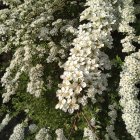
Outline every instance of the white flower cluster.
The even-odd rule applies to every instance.
[[[7,29],[4,24],[1,24],[0,27],[0,35],[2,38],[2,35],[5,35],[7,31]]]
[[[45,81],[47,89],[54,89],[53,85],[57,83],[53,78],[55,77],[56,67],[64,68],[64,72],[61,76],[62,81],[56,94],[58,101],[56,108],[72,114],[74,111],[87,104],[89,99],[94,103],[97,102],[96,95],[101,95],[107,89],[108,83],[107,79],[110,75],[106,72],[111,69],[111,64],[108,56],[104,51],[104,50],[113,48],[113,40],[111,32],[118,29],[121,32],[126,34],[125,38],[121,40],[123,47],[123,52],[131,52],[135,51],[135,46],[133,46],[133,41],[140,43],[140,37],[135,36],[135,29],[129,25],[135,21],[134,8],[134,0],[86,0],[85,9],[80,15],[80,26],[78,21],[79,17],[78,12],[84,7],[77,8],[77,18],[74,13],[71,13],[72,17],[66,17],[62,14],[65,12],[64,6],[69,8],[76,4],[82,5],[83,2],[72,0],[70,7],[67,7],[67,0],[2,0],[9,8],[0,10],[0,53],[9,51],[14,54],[9,66],[1,79],[2,86],[5,88],[5,93],[2,93],[3,103],[7,103],[13,95],[22,91],[21,84],[26,87],[24,92],[28,92],[36,97],[38,97],[43,93]],[[140,81],[140,51],[126,57],[121,76],[119,93],[121,97],[120,103],[123,108],[123,114],[122,116],[128,131],[135,139],[140,139],[140,106],[139,101],[137,98],[139,90],[136,86]],[[115,121],[117,117],[116,105],[114,104],[109,106],[110,111],[108,114],[111,119],[110,123],[107,127],[106,130],[108,134],[106,136],[111,139],[118,140],[115,134],[114,129]],[[9,140],[24,140],[24,124],[21,123],[16,126]],[[48,128],[41,128],[34,138],[37,140],[50,140],[51,138]],[[83,138],[89,140],[97,140],[96,133],[95,133],[89,128],[85,128]],[[57,129],[55,133],[57,140],[67,140],[63,133],[63,129]],[[6,126],[11,119],[8,114],[7,114],[0,125],[0,132]],[[30,124],[29,129],[30,133],[34,135],[38,128],[35,124]],[[95,117],[90,122],[93,127],[95,126]],[[27,107],[25,110],[27,116],[31,110]],[[44,69],[48,67],[48,72],[44,74]],[[48,78],[43,82],[43,76]],[[40,64],[47,64],[44,67]]]
[[[30,81],[27,85],[27,92],[29,92],[29,93],[34,95],[35,97],[39,97],[41,94],[44,86],[44,82],[42,78],[43,76],[43,66],[40,64],[38,64],[34,67],[32,67],[29,73],[29,77]]]
[[[36,133],[35,140],[51,140],[51,137],[49,133],[49,130],[45,128],[41,128],[37,134]]]
[[[23,48],[18,48],[14,55],[14,57],[11,61],[10,65],[6,70],[6,71],[1,79],[2,85],[3,86],[4,86],[6,91],[7,92],[3,93],[2,98],[3,96],[3,103],[5,103],[9,101],[10,100],[10,96],[15,94],[17,89],[18,89],[18,80],[21,74],[21,70],[20,68],[22,67],[20,67],[23,63],[22,62],[24,50]],[[18,69],[19,68],[19,69],[15,75],[16,76],[12,76],[14,75],[14,70],[17,69]]]
[[[24,73],[31,78],[33,78],[31,75],[31,69],[33,69],[33,65],[34,61],[39,61],[45,59],[44,54],[48,56],[46,61],[49,63],[55,61],[59,62],[59,66],[63,65],[62,64],[61,59],[66,59],[66,53],[69,49],[71,45],[66,38],[62,38],[59,45],[54,42],[51,37],[56,35],[59,36],[58,32],[60,31],[62,33],[66,36],[67,28],[73,26],[77,20],[71,20],[60,19],[54,20],[53,13],[58,10],[61,10],[64,5],[65,5],[64,0],[57,0],[53,1],[49,0],[40,1],[30,0],[18,3],[18,1],[14,1],[5,0],[6,3],[11,6],[17,4],[15,8],[0,10],[1,21],[0,22],[0,36],[2,36],[2,40],[0,40],[0,53],[9,51],[14,46],[15,50],[14,56],[10,64],[1,80],[6,92],[2,95],[3,97],[3,103],[7,103],[10,99],[12,94],[13,96],[19,88],[20,78],[23,73]],[[32,82],[29,82],[27,91],[33,94],[37,94],[34,96],[39,96],[41,89],[38,89],[38,91],[33,90],[35,87]],[[37,44],[36,41],[37,39],[49,42],[50,43],[44,44]],[[43,81],[39,82],[41,78],[36,79],[36,83],[41,84],[35,88],[40,88],[43,84]],[[41,71],[37,73],[43,73]]]
[[[55,132],[57,136],[56,140],[67,140],[65,136],[64,137],[63,129],[57,129]]]
[[[135,47],[132,43],[133,41],[137,41],[137,38],[135,34],[135,30],[131,25],[130,27],[130,23],[134,23],[136,17],[135,16],[134,0],[122,0],[121,2],[122,4],[120,10],[121,21],[119,25],[119,31],[125,33],[126,33],[126,37],[123,39],[121,41],[123,48],[122,52],[133,52],[135,51]]]
[[[133,23],[135,21],[134,8],[134,0],[128,0],[130,1],[126,0],[122,0],[124,1],[121,1],[122,5],[122,8],[120,9],[122,21],[120,24],[119,30],[125,33],[129,33],[127,34],[131,33],[134,33],[134,29],[129,25],[129,23]]]
[[[118,140],[118,139],[115,134],[114,130],[114,126],[117,116],[116,103],[115,103],[111,105],[109,105],[110,112],[108,112],[109,117],[111,118],[110,123],[106,128],[106,129],[108,133],[107,136],[108,134],[108,138],[109,137],[113,140]]]
[[[77,34],[77,38],[74,39],[73,43],[74,49],[73,47],[70,51],[70,55],[68,59],[64,65],[64,72],[62,76],[61,77],[63,80],[62,84],[59,85],[60,89],[57,91],[57,95],[59,102],[56,106],[57,109],[61,109],[66,112],[73,113],[74,111],[79,109],[79,104],[86,105],[87,103],[87,98],[91,98],[94,103],[95,101],[95,95],[96,93],[101,94],[105,89],[106,91],[107,83],[107,79],[108,75],[101,72],[105,69],[108,70],[111,68],[109,59],[107,55],[103,52],[102,53],[100,49],[104,47],[112,48],[112,41],[111,32],[116,21],[116,18],[114,14],[114,10],[110,1],[108,0],[87,0],[86,4],[87,8],[83,11],[80,17],[81,21],[84,20],[88,20],[88,23],[80,25]],[[86,93],[87,94],[83,94],[83,89],[87,88]]]
[[[52,138],[49,133],[49,129],[43,128],[41,128],[37,134],[36,133],[35,140],[51,140]],[[65,136],[64,137],[63,129],[56,129],[55,133],[56,135],[56,140],[67,140]],[[33,127],[34,127],[34,126],[33,125]]]
[[[34,68],[32,63],[33,55],[36,55],[41,53],[42,54],[37,56],[41,58],[43,55],[44,48],[35,48],[27,46],[24,47],[18,48],[15,53],[12,60],[11,59],[10,65],[6,70],[6,71],[1,79],[2,85],[3,87],[4,85],[5,89],[6,92],[2,94],[3,99],[3,103],[7,103],[11,98],[11,95],[17,94],[16,93],[19,87],[20,78],[23,73],[26,73],[28,77],[29,76],[31,81],[29,83],[27,89],[27,91],[31,93],[31,94],[35,94],[35,96],[39,96],[42,88],[43,88],[43,81],[41,77],[43,74],[42,69],[40,65],[37,65],[37,69],[36,74],[35,71],[36,69]],[[36,88],[34,85],[35,83],[33,84],[32,85],[33,80],[36,81]],[[39,75],[38,76],[38,77],[35,76]]]
[[[57,45],[53,42],[52,41],[48,43],[48,47],[50,48],[49,55],[47,58],[47,63],[50,63],[54,61],[57,61],[57,57],[56,56],[58,53],[58,49]]]
[[[6,114],[5,118],[3,119],[0,125],[0,133],[2,131],[4,127],[8,124],[11,119],[12,118],[8,115],[10,114]]]
[[[122,117],[125,123],[127,131],[136,139],[140,139],[140,103],[137,97],[139,92],[139,88],[136,87],[136,83],[137,85],[140,81],[140,51],[133,53],[125,58],[125,62],[123,68],[123,70],[120,75],[121,79],[120,80],[120,88],[119,93],[121,97],[120,101],[120,105],[123,107],[122,112],[123,112]]]
[[[24,0],[23,2],[20,0],[2,0],[4,3],[10,6],[14,6],[17,8],[12,8],[12,7],[8,9],[0,10],[1,19],[0,24],[0,36],[3,35],[4,35],[0,41],[0,49],[1,47],[0,53],[2,52],[6,52],[10,50],[13,46],[15,48],[20,46],[20,47],[24,45],[24,42],[32,42],[32,46],[36,40],[39,36],[38,36],[42,30],[42,29],[49,28],[50,28],[52,20],[53,21],[54,20],[53,13],[58,10],[61,10],[64,5],[65,5],[64,0],[53,0],[55,1],[49,0],[43,0],[45,1],[40,0],[36,1],[37,0]],[[50,41],[51,40],[49,37],[46,39]],[[4,27],[2,30],[1,27]],[[4,43],[3,41],[4,39]]]
[[[84,132],[83,136],[84,140],[97,140],[97,138],[96,134],[92,132],[93,131],[88,128],[84,128]]]
[[[10,140],[24,140],[24,126],[21,122],[21,124],[17,124],[14,129],[12,134],[9,139]]]
[[[11,8],[17,5],[21,4],[21,0],[3,0],[3,4],[11,6],[9,7]]]
[[[46,29],[47,35],[46,33],[42,33],[38,36],[41,36],[43,40],[47,40],[45,38],[49,36],[58,36],[59,38],[59,34],[64,35],[62,36],[67,36],[67,38],[62,38],[59,40],[59,44],[57,41],[57,45],[55,42],[51,41],[47,44],[48,46],[48,50],[49,48],[48,52],[49,56],[47,58],[47,63],[58,62],[58,64],[61,68],[62,63],[61,59],[63,60],[67,58],[68,57],[68,53],[66,53],[70,50],[72,41],[68,35],[68,33],[76,34],[74,33],[76,33],[76,29],[73,27],[77,20],[77,19],[70,20],[66,19],[57,19],[56,21],[52,22],[52,28],[48,29],[47,27],[45,30],[43,29],[44,32]],[[69,40],[71,41],[68,41]]]

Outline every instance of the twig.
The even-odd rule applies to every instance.
[[[92,127],[89,121],[83,112],[82,113],[82,114],[87,123],[91,130],[95,129],[93,126]]]
[[[73,121],[70,132],[68,139],[69,140],[70,140],[70,137],[73,131],[73,129],[76,124],[77,118],[79,114],[77,113]]]
[[[91,130],[91,132],[92,130],[94,134],[95,133],[94,130],[95,132],[95,127],[92,126],[87,118],[83,112],[82,113],[82,114],[88,125]],[[99,140],[99,139],[96,135],[96,139]]]

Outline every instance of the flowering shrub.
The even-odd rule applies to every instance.
[[[139,101],[140,63],[140,52],[139,48],[140,38],[140,21],[139,0],[55,0],[3,0],[0,3],[0,58],[1,62],[0,67],[1,84],[0,89],[1,94],[0,125],[0,139],[8,140],[49,140],[53,139],[60,140],[124,140],[140,139],[140,105]]]

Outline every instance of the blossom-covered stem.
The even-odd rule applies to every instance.
[[[87,99],[89,98],[94,102],[96,101],[95,96],[96,93],[101,94],[106,88],[108,84],[107,83],[107,79],[108,75],[102,72],[102,70],[109,70],[111,67],[110,62],[108,57],[105,53],[101,51],[101,48],[105,48],[106,47],[111,48],[113,39],[112,40],[111,32],[114,28],[113,27],[116,21],[116,18],[114,14],[114,10],[112,6],[112,3],[108,0],[87,0],[86,4],[84,5],[88,7],[81,13],[80,20],[83,21],[87,19],[88,23],[80,25],[79,26],[77,33],[77,37],[73,41],[73,46],[75,47],[70,50],[70,55],[68,59],[64,65],[64,72],[62,76],[60,77],[63,79],[62,84],[59,85],[60,89],[60,90],[57,91],[57,95],[59,102],[56,106],[57,109],[61,109],[66,112],[72,113],[80,108],[80,104],[84,106],[87,104]],[[83,89],[87,89],[86,91]]]
[[[3,103],[7,103],[11,98],[12,95],[16,94],[16,90],[18,89],[18,81],[21,74],[21,66],[23,65],[22,58],[23,60],[24,49],[22,48],[18,48],[15,53],[14,56],[14,57],[11,62],[9,67],[6,70],[6,71],[1,79],[2,85],[3,86],[5,87],[5,94],[4,92],[2,96],[3,98]],[[19,72],[18,70],[16,74],[12,71],[15,71],[15,68],[19,68]]]
[[[83,112],[81,113],[87,123],[89,128],[92,133],[96,135],[94,135],[96,139],[96,140],[100,140],[99,139],[96,134],[95,134],[96,133],[95,126],[91,125],[90,121],[88,119]]]
[[[124,0],[120,2],[122,3],[121,4],[120,13],[121,21],[119,25],[119,31],[127,35],[126,36],[123,40],[122,38],[121,42],[123,47],[122,52],[128,52],[126,53],[133,52],[134,52],[136,48],[135,47],[133,44],[133,41],[138,42],[138,37],[134,34],[136,34],[135,31],[135,30],[131,25],[130,27],[130,23],[134,23],[135,19],[136,19],[135,14],[134,0]]]
[[[6,114],[5,118],[3,119],[0,125],[0,133],[4,128],[7,124],[8,126],[8,124],[11,119],[12,118],[8,115],[10,114]]]
[[[24,126],[22,122],[21,124],[17,124],[14,129],[13,132],[14,133],[10,136],[9,140],[24,140]]]
[[[87,118],[83,112],[81,113],[84,118],[85,119],[87,123],[89,128],[92,130],[94,129],[95,131],[95,129],[90,123],[90,122]]]
[[[34,95],[35,97],[39,97],[41,94],[44,87],[44,82],[42,76],[43,78],[43,66],[40,64],[38,64],[34,67],[32,67],[29,73],[29,77],[30,81],[27,86],[27,92],[29,92],[29,93]]]
[[[113,140],[118,140],[118,137],[117,139],[116,135],[114,131],[115,128],[114,127],[117,116],[116,103],[115,103],[111,105],[109,105],[110,112],[109,110],[108,114],[110,118],[111,118],[110,123],[106,128],[108,134],[105,136],[109,135],[107,136],[109,137]]]
[[[84,135],[83,136],[84,140],[99,140],[96,135],[92,130],[89,129],[91,128],[86,128],[88,127],[84,128]]]
[[[122,112],[123,112],[122,117],[125,123],[127,131],[136,139],[140,139],[140,103],[137,97],[139,92],[139,88],[135,86],[140,82],[140,49],[138,52],[134,53],[133,53],[125,58],[125,61],[123,66],[123,70],[120,75],[120,80],[119,87],[120,85],[119,93],[121,98],[120,101],[120,105],[123,107]]]

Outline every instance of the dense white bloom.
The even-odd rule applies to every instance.
[[[0,125],[0,133],[2,131],[4,127],[8,124],[11,119],[12,118],[8,115],[10,114],[6,114],[5,118],[3,119]]]
[[[7,26],[6,28],[4,24],[0,24],[0,36],[3,35],[5,35],[7,31]]]
[[[131,25],[130,27],[130,23],[134,23],[136,17],[135,16],[134,0],[122,0],[120,4],[121,4],[121,8],[118,9],[120,9],[119,13],[120,11],[121,22],[119,24],[119,31],[125,33],[126,35],[126,36],[121,42],[123,47],[122,52],[133,52],[135,51],[135,47],[132,43],[133,41],[137,41],[139,40],[135,38],[137,38],[135,34],[135,30]]]
[[[65,5],[64,0],[53,0],[55,1],[50,0],[46,0],[42,1],[38,0],[39,1],[31,0],[23,0],[25,1],[17,0],[2,0],[4,4],[10,5],[8,6],[11,8],[4,10],[0,10],[0,13],[2,21],[1,20],[0,27],[0,35],[3,34],[4,34],[3,40],[4,39],[5,40],[4,43],[1,39],[0,44],[0,49],[1,47],[0,53],[3,52],[5,52],[9,50],[13,47],[23,46],[23,42],[32,42],[32,46],[37,38],[44,39],[45,33],[47,36],[46,35],[48,41],[49,40],[50,42],[51,38],[48,35],[48,30],[52,29],[51,28],[51,22],[54,20],[53,13],[57,11],[58,10],[62,10],[62,7]],[[43,30],[43,29],[46,29],[44,33]],[[30,15],[26,14],[29,13],[30,13]],[[12,8],[15,7],[17,8]]]
[[[119,93],[121,97],[120,102],[120,103],[123,108],[123,113],[122,117],[125,123],[127,131],[136,139],[140,139],[140,103],[137,97],[139,90],[136,86],[140,81],[140,51],[137,52],[130,55],[125,58],[125,62],[123,68],[123,70],[120,75],[121,79],[120,80],[120,88]]]
[[[3,86],[5,87],[5,91],[7,92],[3,93],[2,98],[3,96],[3,103],[5,103],[9,101],[11,97],[9,96],[16,94],[16,91],[18,87],[18,81],[21,74],[22,74],[20,69],[22,64],[23,64],[22,62],[24,50],[23,48],[19,48],[19,50],[18,48],[14,55],[14,57],[11,61],[10,65],[6,70],[6,71],[1,79],[2,85]],[[17,68],[19,68],[19,72],[18,70],[14,77],[13,76],[13,71]]]
[[[21,122],[21,124],[17,124],[14,129],[13,132],[14,133],[10,136],[9,140],[24,140],[24,126]]]
[[[129,25],[129,23],[133,23],[135,21],[134,8],[134,1],[132,0],[125,0],[121,1],[122,5],[121,4],[122,9],[121,7],[120,12],[122,20],[120,24],[119,30],[122,32],[128,33],[129,34],[134,33],[134,29]]]
[[[51,137],[49,133],[49,130],[45,128],[41,128],[37,134],[36,133],[35,140],[51,140]]]
[[[49,42],[48,45],[49,49],[50,47],[49,56],[47,58],[47,63],[50,63],[57,60],[56,54],[57,55],[58,54],[58,50],[57,45],[53,42]]]
[[[12,8],[17,5],[21,4],[21,1],[19,0],[3,0],[3,4],[7,5],[11,8]]]
[[[83,136],[84,140],[97,140],[96,134],[92,132],[93,131],[88,128],[84,128],[84,132]]]
[[[27,86],[27,92],[30,92],[28,93],[35,95],[33,96],[39,97],[40,96],[44,86],[44,82],[42,76],[43,78],[43,66],[40,64],[38,64],[34,67],[32,67],[29,73],[29,77],[30,81]]]
[[[47,45],[48,45],[48,56],[46,60],[47,60],[47,63],[58,62],[58,64],[61,68],[62,64],[62,61],[60,60],[66,59],[67,55],[68,57],[68,52],[71,47],[71,43],[72,41],[68,35],[66,35],[72,32],[69,29],[70,27],[73,28],[74,33],[75,35],[76,29],[72,26],[74,26],[77,20],[77,19],[70,20],[62,19],[57,19],[56,21],[52,22],[52,27],[49,31],[48,29],[48,34],[44,34],[43,40],[47,40],[45,38],[48,36],[54,36],[58,35],[57,36],[61,33],[63,36],[67,36],[69,38],[64,38],[60,39],[59,44],[60,42],[60,46],[57,42],[57,45],[54,41],[50,41]],[[69,40],[71,41],[68,41]]]
[[[14,56],[10,64],[1,80],[3,85],[5,89],[5,93],[2,94],[3,99],[3,103],[7,103],[11,98],[11,96],[15,94],[19,88],[20,83],[20,79],[22,76],[24,74],[28,76],[30,81],[27,86],[27,92],[29,92],[37,97],[40,96],[42,88],[44,83],[41,75],[35,81],[35,73],[33,77],[32,77],[34,66],[34,61],[42,61],[42,58],[47,60],[48,64],[52,62],[57,61],[59,66],[62,66],[63,62],[61,62],[61,59],[65,59],[67,55],[67,51],[71,47],[70,41],[64,38],[60,41],[60,45],[56,44],[51,38],[55,34],[51,34],[53,30],[57,34],[59,33],[55,31],[63,32],[64,37],[68,33],[67,28],[73,26],[77,20],[72,20],[58,19],[54,20],[53,13],[58,10],[62,10],[62,7],[65,5],[64,0],[57,0],[53,1],[49,0],[40,1],[30,0],[28,1],[26,0],[22,2],[20,1],[15,1],[3,0],[10,6],[17,6],[15,8],[0,10],[1,21],[0,28],[0,36],[5,35],[2,37],[5,41],[0,41],[0,53],[9,51],[13,47],[18,48],[15,51]],[[40,40],[47,41],[46,45],[38,44],[35,41],[39,39]],[[43,75],[43,74],[41,69],[37,72]],[[47,58],[43,57],[47,55]],[[29,15],[25,13],[30,13]]]
[[[135,47],[132,45],[132,41],[134,38],[134,36],[128,35],[130,36],[126,36],[123,40],[122,38],[121,42],[123,45],[122,53],[123,52],[129,52],[133,51],[134,52],[135,51]]]
[[[118,140],[118,139],[115,134],[114,129],[114,125],[117,117],[116,104],[114,103],[113,105],[109,105],[110,112],[109,110],[108,114],[110,118],[111,118],[110,123],[106,128],[106,129],[108,133],[107,136],[108,134],[108,138],[109,137],[113,140]]]
[[[96,93],[101,94],[105,89],[106,91],[107,83],[107,75],[101,72],[103,71],[100,71],[105,69],[108,70],[111,68],[109,59],[107,55],[103,52],[100,49],[104,47],[112,48],[112,42],[113,40],[111,36],[111,32],[116,21],[116,17],[115,17],[113,8],[111,2],[102,0],[88,0],[85,5],[85,6],[89,6],[81,13],[80,20],[88,20],[88,23],[80,25],[79,25],[77,33],[77,37],[73,41],[73,46],[75,47],[70,50],[70,55],[68,59],[64,65],[64,72],[62,76],[61,77],[63,80],[62,84],[59,85],[60,88],[57,92],[57,96],[59,100],[59,102],[56,106],[56,108],[62,109],[63,111],[67,111],[72,114],[75,110],[79,109],[79,104],[86,105],[87,103],[87,98],[91,98],[93,102],[95,102],[95,98],[94,98]],[[81,93],[85,87],[86,88],[87,88],[86,94]]]
[[[1,79],[2,84],[5,88],[5,90],[6,92],[2,94],[3,99],[3,103],[7,103],[11,98],[12,95],[16,94],[17,89],[18,91],[20,79],[22,74],[25,73],[29,76],[29,80],[30,80],[27,86],[27,92],[28,92],[35,95],[37,97],[39,97],[43,88],[44,83],[42,78],[43,74],[43,68],[42,66],[38,64],[34,67],[32,62],[33,56],[39,54],[38,57],[39,59],[43,57],[45,49],[44,49],[40,47],[39,49],[32,46],[32,48],[27,45],[24,47],[18,48],[15,53],[13,58],[11,61],[10,65],[6,70],[6,71]]]
[[[59,88],[56,94],[58,101],[56,108],[72,114],[75,110],[79,110],[81,106],[86,106],[90,98],[93,104],[101,100],[95,96],[100,95],[107,89],[108,83],[107,79],[110,75],[106,72],[111,69],[111,64],[108,56],[104,51],[104,50],[113,48],[113,39],[111,33],[116,30],[118,30],[127,36],[121,40],[123,47],[123,52],[134,52],[135,48],[132,42],[136,42],[140,43],[140,36],[135,36],[135,29],[129,25],[135,21],[134,8],[134,0],[86,0],[86,3],[74,0],[70,1],[64,0],[2,0],[5,5],[9,8],[0,10],[0,54],[3,52],[9,52],[14,54],[12,59],[1,80],[2,85],[4,88],[4,92],[2,95],[3,103],[6,103],[16,94],[28,92],[36,97],[40,97],[45,88],[44,87],[44,83],[50,93],[55,91],[57,82],[58,84],[58,75],[62,69],[57,70],[58,66],[64,69],[62,76],[61,74],[62,83],[58,85]],[[140,52],[138,52],[126,57],[124,66],[121,74],[120,87],[119,91],[121,98],[120,103],[123,109],[123,114],[122,116],[126,125],[126,128],[130,134],[139,140],[140,138],[140,106],[139,101],[137,98],[139,90],[136,86],[140,80]],[[115,104],[109,106],[110,111],[107,115],[111,118],[110,123],[106,128],[106,138],[117,140],[115,135],[114,126],[117,115]],[[18,124],[14,129],[14,133],[10,136],[10,140],[20,140],[24,139],[24,128],[23,124]],[[35,140],[50,140],[51,138],[48,128],[42,128],[35,136]],[[85,128],[83,139],[92,140],[97,140],[96,131],[94,132],[89,128]],[[63,133],[63,129],[56,129],[56,140],[67,140]],[[0,125],[0,131],[7,125],[11,118],[7,114]],[[34,119],[30,114],[34,107],[26,105],[23,109],[28,117]],[[38,128],[34,123],[29,126],[29,132],[34,135]],[[91,126],[95,127],[95,118],[91,118],[93,119],[89,122]],[[65,8],[68,8],[68,13],[70,9],[71,16],[67,18]],[[79,21],[79,13],[84,7],[80,5],[85,5],[85,10],[80,15],[80,24]],[[28,119],[26,121],[27,124]]]

